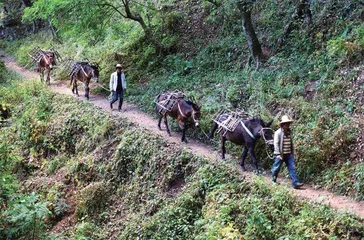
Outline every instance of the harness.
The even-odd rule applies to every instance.
[[[186,118],[188,117],[184,114],[183,113],[180,106],[179,102],[179,100],[177,104],[178,108],[178,109],[181,115],[185,118]],[[199,113],[199,111],[195,111],[192,106],[193,111],[192,112],[192,117],[195,123],[196,122],[198,121],[195,119],[195,114],[198,113]]]
[[[81,64],[80,67],[83,72],[86,76],[88,79],[89,77],[89,75],[87,74]]]
[[[240,121],[240,122],[242,126],[252,139],[255,140],[256,139],[252,133],[251,132],[246,126],[243,122],[244,121]]]
[[[47,57],[49,57],[47,55],[43,53],[43,57],[45,60],[47,65],[49,65],[50,64]]]

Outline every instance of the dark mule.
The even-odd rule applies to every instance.
[[[95,81],[93,82],[98,82],[99,72],[99,67],[96,65],[91,64],[87,62],[78,62],[74,63],[73,68],[70,75],[70,82],[72,86],[72,92],[79,96],[78,91],[77,81],[83,82],[85,85],[85,96],[89,101],[89,85],[91,78]]]
[[[40,77],[42,82],[44,81],[44,71],[47,70],[47,75],[46,82],[49,86],[50,82],[50,72],[53,68],[54,65],[56,65],[55,57],[55,53],[52,51],[46,51],[40,50],[41,54],[41,56],[38,62],[38,72],[40,73]]]
[[[233,132],[229,131],[225,132],[223,129],[220,133],[221,139],[221,151],[222,159],[225,159],[225,155],[226,151],[225,145],[226,139],[238,145],[244,146],[244,150],[241,156],[241,166],[244,171],[245,169],[244,162],[248,152],[257,172],[258,170],[258,165],[255,154],[254,149],[257,139],[262,137],[268,147],[272,150],[273,148],[273,131],[268,127],[271,125],[272,121],[268,123],[264,122],[261,118],[257,117],[253,117],[245,120],[241,120]],[[218,129],[218,125],[215,121],[212,127],[209,132],[209,137],[213,139],[214,133]],[[216,118],[216,121],[221,122],[227,119],[229,115],[227,114],[222,114]]]
[[[199,126],[200,112],[201,106],[192,102],[188,100],[180,99],[175,99],[175,103],[170,111],[163,111],[163,108],[156,103],[155,109],[156,113],[160,115],[158,123],[158,127],[161,131],[161,122],[163,117],[167,132],[171,137],[171,134],[168,125],[167,119],[167,115],[175,119],[177,119],[179,126],[182,131],[182,136],[181,141],[188,142],[185,136],[185,133],[187,128],[185,124],[189,118],[192,118],[197,128]],[[156,102],[162,105],[164,100],[168,99],[168,93],[163,93],[157,97]]]

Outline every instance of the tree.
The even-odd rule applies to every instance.
[[[237,2],[237,5],[242,14],[242,27],[244,31],[253,60],[257,67],[258,69],[259,63],[263,58],[263,54],[262,50],[261,45],[256,34],[252,23],[251,14],[251,9],[252,5],[254,2],[254,0],[242,0]]]
[[[142,28],[146,36],[151,42],[159,51],[164,51],[163,46],[159,42],[157,38],[153,32],[151,26],[146,24],[144,19],[141,14],[143,12],[140,8],[138,9],[135,5],[143,6],[145,11],[151,11],[155,12],[158,10],[153,6],[161,7],[160,4],[156,0],[139,2],[130,0],[121,0],[120,4],[116,4],[112,1],[102,0],[94,0],[96,4],[100,9],[105,8],[111,12],[113,11],[125,19],[129,19],[137,22]],[[131,5],[133,2],[134,6]]]
[[[161,3],[155,0],[144,0],[146,1],[128,0],[115,1],[107,0],[36,0],[30,8],[26,8],[23,20],[26,21],[31,21],[37,19],[41,19],[48,20],[58,29],[71,33],[89,32],[90,37],[98,36],[101,37],[102,33],[102,29],[113,21],[113,23],[120,21],[120,19],[131,20],[139,24],[143,30],[146,37],[156,48],[162,51],[163,48],[155,34],[154,29],[150,22],[146,22],[147,16],[155,16]]]

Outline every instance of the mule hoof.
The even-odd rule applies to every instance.
[[[246,170],[245,166],[240,166],[241,169],[244,173]]]

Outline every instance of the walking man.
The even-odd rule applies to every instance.
[[[119,102],[118,109],[120,112],[122,107],[123,101],[123,95],[126,90],[126,82],[125,75],[122,69],[122,65],[117,63],[116,68],[116,72],[112,73],[110,79],[110,90],[112,94],[112,98],[110,101],[110,108],[113,109],[113,103],[115,103],[118,99],[119,97]]]
[[[294,158],[294,151],[292,138],[291,133],[290,125],[293,121],[286,115],[284,115],[279,123],[280,129],[277,130],[274,135],[274,159],[275,161],[273,165],[272,172],[272,181],[276,184],[277,176],[284,161],[288,169],[289,174],[292,180],[292,184],[293,188],[298,189],[303,186],[303,183],[300,183],[297,178],[294,163],[295,159]]]

